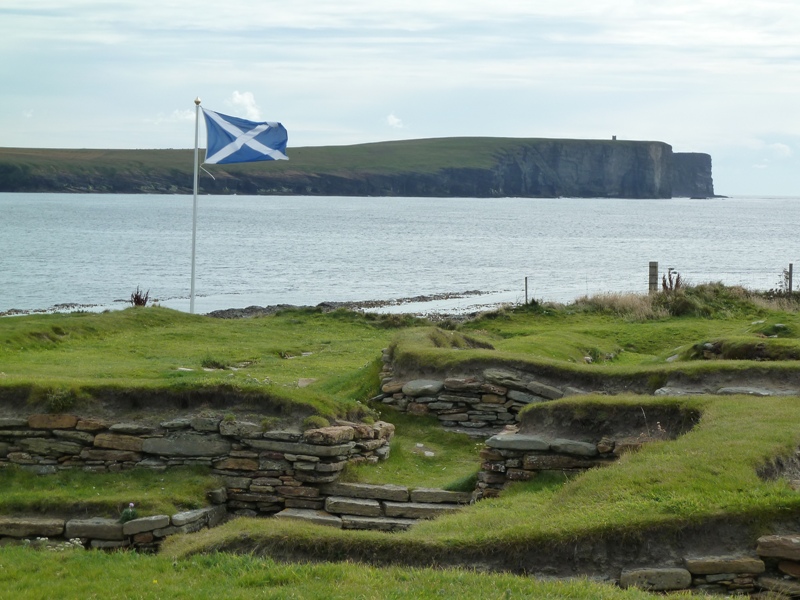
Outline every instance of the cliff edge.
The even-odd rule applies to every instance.
[[[713,196],[710,155],[673,153],[671,145],[655,141],[579,140],[500,138],[438,138],[329,147],[290,148],[288,161],[206,166],[213,178],[201,172],[200,191],[205,194],[458,197],[560,197],[667,198],[674,196]],[[154,193],[192,193],[193,150],[67,150],[0,148],[0,192]]]

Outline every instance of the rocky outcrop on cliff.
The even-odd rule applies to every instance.
[[[715,197],[712,174],[712,161],[710,155],[703,153],[673,153],[673,168],[672,197],[706,198]]]

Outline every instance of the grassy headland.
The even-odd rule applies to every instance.
[[[391,344],[396,359],[410,371],[421,365],[467,368],[488,364],[531,365],[589,383],[599,381],[638,382],[649,392],[671,378],[698,381],[723,374],[796,387],[800,367],[795,356],[800,330],[796,299],[765,299],[741,289],[710,285],[650,297],[606,296],[582,300],[568,306],[533,305],[495,312],[449,330],[411,324],[396,329],[397,320],[344,312],[288,311],[274,316],[243,320],[216,320],[152,307],[104,314],[41,315],[0,319],[0,406],[90,407],[94,397],[137,388],[148,394],[199,394],[203,390],[225,390],[231,399],[275,403],[286,417],[316,412],[329,416],[367,414],[364,401],[376,391],[380,349]],[[385,565],[480,565],[515,570],[537,553],[571,554],[575,548],[685,539],[724,527],[754,537],[800,516],[800,497],[785,477],[765,477],[776,457],[791,457],[800,443],[798,396],[648,396],[624,395],[575,397],[528,407],[529,415],[557,411],[587,417],[632,408],[646,411],[676,407],[698,415],[696,426],[674,439],[651,443],[606,468],[571,477],[541,476],[455,514],[421,524],[402,534],[344,531],[270,519],[239,519],[214,530],[168,540],[163,557],[31,554],[19,549],[0,550],[0,580],[42,587],[56,596],[64,578],[54,575],[77,568],[105,571],[123,590],[137,583],[141,597],[178,594],[181,585],[196,586],[213,596],[215,573],[231,577],[227,593],[236,598],[256,583],[268,597],[432,597],[437,596],[504,597],[579,598],[645,598],[649,595],[578,583],[556,585],[457,571],[437,571],[341,565],[281,565],[252,556],[338,561],[345,558]],[[384,412],[382,417],[399,425],[391,459],[378,467],[351,469],[343,476],[349,480],[458,487],[473,475],[477,466],[475,442],[442,431],[437,424]],[[0,512],[42,509],[45,491],[16,474],[3,474],[31,495],[0,492]],[[56,485],[83,499],[96,481],[88,476]],[[153,482],[133,480],[115,502],[152,492]],[[190,506],[195,482],[170,503]],[[41,574],[35,583],[21,573],[23,563]],[[415,451],[420,443],[433,457]],[[194,575],[200,568],[213,576]],[[314,379],[306,388],[297,383]]]

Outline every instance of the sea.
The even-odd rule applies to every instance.
[[[568,303],[583,295],[647,291],[649,262],[658,261],[660,275],[672,268],[691,284],[715,281],[765,290],[777,287],[790,263],[800,266],[800,197],[737,197],[708,199],[508,198],[441,198],[200,195],[197,200],[195,246],[195,312],[282,304],[312,306],[325,302],[386,301],[370,309],[384,312],[465,313],[532,300]],[[190,307],[194,205],[192,195],[21,194],[0,193],[0,316],[32,312],[125,309],[137,287],[160,305],[187,312]]]

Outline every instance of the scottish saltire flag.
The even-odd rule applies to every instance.
[[[288,137],[287,131],[280,123],[274,122],[259,123],[203,109],[207,132],[206,164],[219,164],[276,160],[289,160],[285,153]]]

